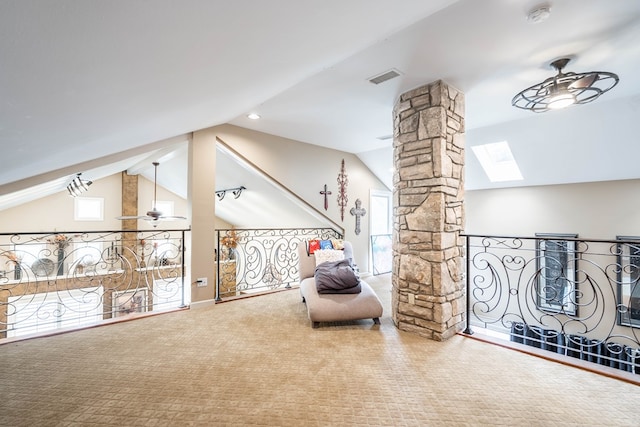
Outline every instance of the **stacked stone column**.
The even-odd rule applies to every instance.
[[[464,226],[464,208],[463,204],[464,186],[463,168],[464,164],[464,94],[440,81],[404,93],[394,107],[394,208],[392,317],[397,327],[438,341],[445,340],[464,328],[465,301],[463,273],[464,267],[463,258],[464,246],[460,234]]]

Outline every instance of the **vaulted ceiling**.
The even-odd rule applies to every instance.
[[[170,147],[190,131],[227,123],[357,154],[385,182],[391,186],[391,140],[383,138],[393,133],[391,110],[400,93],[441,78],[466,94],[467,146],[508,140],[525,180],[516,182],[491,183],[467,149],[466,189],[639,178],[640,170],[635,164],[640,152],[635,124],[640,106],[640,5],[637,0],[560,0],[545,2],[552,12],[545,22],[528,22],[526,13],[543,2],[526,0],[347,0],[285,0],[268,2],[192,0],[176,1],[20,0],[0,4],[0,194],[10,193],[76,173],[82,164],[86,173],[130,168],[156,150]],[[510,99],[519,91],[554,74],[548,63],[563,55],[573,58],[565,71],[613,71],[621,77],[618,86],[593,103],[564,110],[539,114],[513,109]],[[368,79],[393,68],[401,76],[375,86]],[[245,116],[252,111],[263,116],[254,122]],[[221,185],[235,186],[221,177]]]

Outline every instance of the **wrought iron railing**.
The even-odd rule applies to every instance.
[[[0,339],[51,332],[63,328],[70,329],[102,323],[123,316],[134,316],[138,313],[165,310],[186,306],[190,298],[190,288],[185,285],[184,245],[186,230],[166,230],[138,231],[127,231],[24,233],[0,234]]]
[[[216,300],[246,294],[291,287],[299,282],[298,259],[297,245],[301,242],[312,239],[319,239],[342,238],[341,234],[334,229],[326,228],[300,228],[296,229],[221,229],[216,231],[217,239],[216,262],[217,267],[216,282]]]
[[[372,275],[377,275],[389,273],[392,271],[393,254],[392,247],[392,234],[380,234],[376,235],[371,235],[372,271]]]
[[[634,373],[640,374],[640,238],[619,237],[615,240],[587,240],[564,236],[509,237],[466,235],[467,275],[467,333],[473,333],[474,329],[482,328],[486,333],[515,342]]]

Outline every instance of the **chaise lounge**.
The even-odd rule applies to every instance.
[[[308,252],[308,245],[302,242],[298,245],[299,258],[300,290],[303,301],[306,305],[309,319],[312,323],[312,328],[317,328],[321,322],[332,322],[357,320],[371,318],[375,324],[379,324],[379,319],[383,312],[383,308],[379,299],[369,284],[362,280],[359,281],[360,293],[319,293],[315,278],[316,262],[315,255]],[[352,261],[353,257],[353,250],[350,242],[344,240],[344,259]]]

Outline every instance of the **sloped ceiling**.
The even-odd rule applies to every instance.
[[[379,139],[393,133],[391,110],[400,93],[441,78],[466,94],[467,147],[507,139],[526,179],[520,182],[490,183],[467,149],[466,188],[473,189],[638,178],[640,173],[634,162],[640,155],[635,122],[640,104],[640,3],[636,0],[551,0],[551,16],[537,25],[526,21],[527,12],[542,2],[529,0],[407,0],[392,2],[385,0],[283,0],[278,2],[190,0],[125,1],[25,0],[0,3],[0,194],[6,194],[137,156],[169,146],[172,138],[206,127],[227,123],[358,154],[383,181],[390,185],[391,140]],[[594,103],[557,112],[535,115],[510,106],[513,94],[554,74],[547,64],[561,55],[574,58],[565,71],[613,71],[621,77],[619,85]],[[393,68],[401,72],[399,77],[376,86],[367,79]],[[250,122],[245,115],[255,110],[263,119]]]
[[[246,187],[236,199],[231,191],[227,191],[224,197],[216,200],[216,215],[239,228],[283,228],[328,227],[341,228],[290,193],[279,184],[219,144],[216,151],[216,190],[225,190]],[[187,199],[187,144],[183,143],[176,146],[170,157],[166,157],[158,168],[158,184],[183,198]],[[141,164],[141,174],[150,180],[154,179],[152,164],[147,161],[147,165]]]

